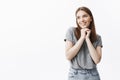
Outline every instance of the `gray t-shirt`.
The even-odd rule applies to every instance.
[[[79,69],[91,69],[96,68],[96,64],[94,62],[91,57],[87,46],[86,41],[84,41],[82,46],[81,47],[81,48],[78,53],[70,62],[72,68]],[[77,40],[74,33],[75,27],[70,27],[67,32],[66,35],[65,40],[69,40],[70,41],[74,44],[78,41]],[[93,45],[96,49],[97,46],[101,46],[102,48],[102,41],[100,35],[97,34],[97,41],[94,42]]]

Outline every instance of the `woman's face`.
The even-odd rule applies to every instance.
[[[81,10],[77,12],[76,16],[77,22],[81,28],[88,28],[90,24],[90,23],[92,20],[89,14],[84,11]]]

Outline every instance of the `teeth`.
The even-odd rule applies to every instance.
[[[85,23],[80,23],[83,24],[87,24]]]
[[[87,23],[83,22],[79,24],[84,25]]]

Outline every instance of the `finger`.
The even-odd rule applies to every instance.
[[[92,32],[90,30],[85,32],[87,32],[89,34]]]
[[[89,32],[88,33],[92,31],[88,30],[85,32]]]

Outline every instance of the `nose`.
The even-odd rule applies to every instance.
[[[84,22],[84,18],[80,18],[80,22]]]

